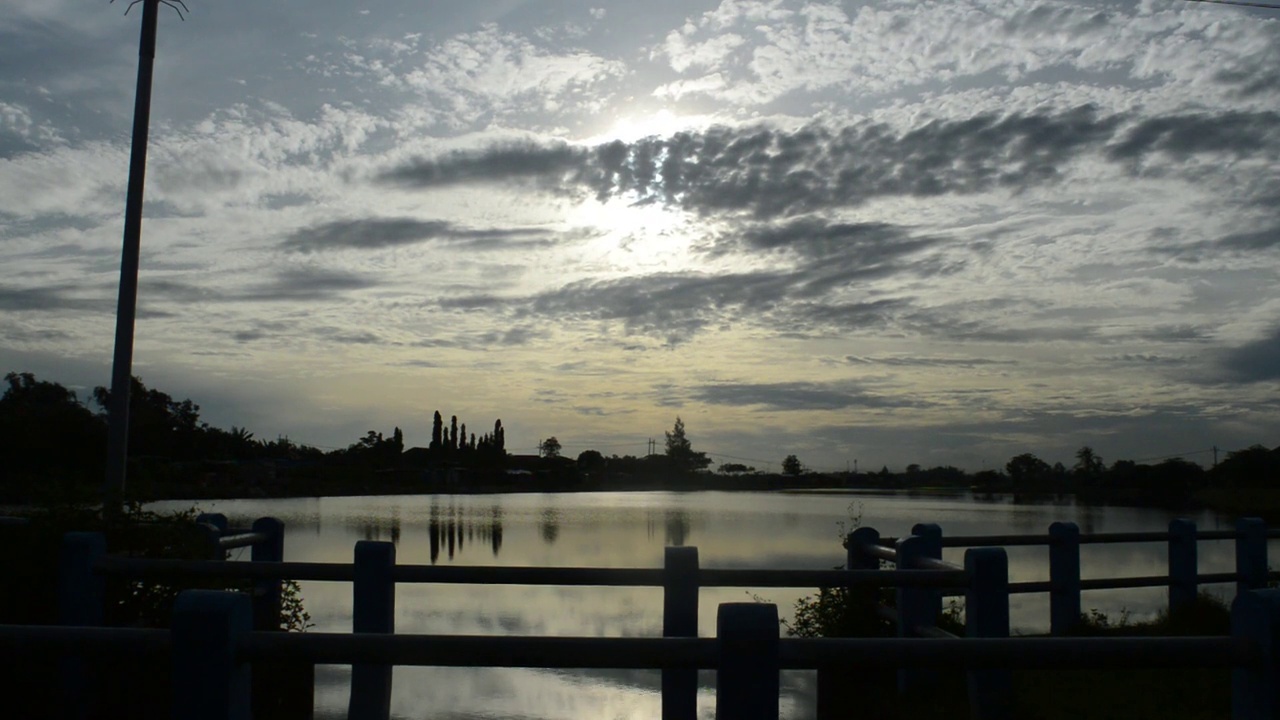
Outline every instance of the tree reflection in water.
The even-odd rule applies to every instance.
[[[429,509],[428,532],[430,562],[435,565],[439,562],[442,546],[449,561],[460,555],[468,545],[474,545],[476,541],[489,544],[493,556],[498,557],[502,544],[503,533],[501,508],[495,505],[484,515],[469,513],[452,504],[444,508],[437,502],[433,502]]]

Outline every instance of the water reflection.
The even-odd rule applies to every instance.
[[[487,543],[491,550],[492,556],[496,558],[501,548],[503,539],[502,512],[500,505],[494,505],[485,512],[477,512],[475,508],[459,507],[451,502],[446,508],[437,501],[432,501],[428,513],[427,531],[430,564],[438,564],[443,547],[449,562],[461,555],[467,545],[477,542]]]
[[[690,518],[687,511],[680,509],[668,509],[661,513],[663,520],[663,537],[665,546],[685,546],[690,539],[691,527]],[[650,512],[646,518],[647,535],[651,539],[657,538],[657,513]]]
[[[400,564],[451,563],[467,565],[617,567],[661,567],[664,546],[697,546],[701,567],[831,568],[844,560],[835,530],[849,521],[849,501],[859,504],[862,523],[892,537],[904,536],[917,522],[938,522],[948,536],[1045,532],[1052,521],[1075,521],[1084,533],[1163,529],[1173,513],[1149,509],[1063,505],[1048,497],[1038,505],[1013,505],[1007,496],[931,498],[899,495],[655,492],[341,498],[202,502],[201,510],[226,513],[239,526],[265,515],[280,517],[286,524],[285,558],[299,561],[350,562],[354,542],[365,538],[397,541]],[[397,632],[427,634],[652,637],[662,633],[662,591],[658,588],[519,586],[474,586],[432,583],[398,585],[396,592]],[[660,714],[655,677],[641,672],[589,672],[516,669],[396,668],[393,701],[395,716],[487,720],[576,720],[653,718]],[[1081,563],[1084,577],[1162,575],[1168,552],[1160,543],[1082,546]],[[352,595],[350,584],[307,582],[301,590],[318,632],[350,632]],[[698,625],[704,637],[715,634],[717,605],[761,595],[790,617],[796,600],[814,592],[806,589],[705,588],[700,592]],[[1085,592],[1084,609],[1096,608],[1115,617],[1125,608],[1138,620],[1165,606],[1165,589]],[[346,705],[349,671],[329,669],[317,672],[316,717],[341,717]],[[1042,632],[1048,625],[1048,598],[1042,595],[1015,595],[1011,602],[1012,625],[1022,632]],[[1008,548],[1011,581],[1048,580],[1047,550],[1041,546]],[[812,683],[801,675],[784,685],[783,719],[810,720],[814,717]],[[1234,569],[1233,542],[1201,543],[1201,572],[1220,572]],[[1193,517],[1204,530],[1226,527],[1204,512]],[[963,548],[946,549],[945,559],[963,563]],[[705,682],[699,692],[709,702],[715,691]],[[1208,588],[1230,592],[1230,585]]]
[[[398,509],[393,509],[389,516],[384,517],[374,516],[361,516],[353,521],[345,524],[350,528],[354,528],[365,540],[374,541],[388,540],[394,544],[398,545],[401,537],[401,521]],[[317,522],[317,532],[320,527]]]
[[[540,534],[544,542],[549,545],[554,544],[560,533],[559,514],[557,510],[553,508],[547,508],[542,511],[539,523],[539,528]]]

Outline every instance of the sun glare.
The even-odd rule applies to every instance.
[[[680,131],[703,128],[712,123],[707,116],[678,115],[665,108],[649,113],[636,113],[619,116],[607,130],[596,136],[585,139],[588,144],[618,140],[625,142],[632,142],[648,137],[668,137]]]
[[[600,229],[600,235],[588,245],[588,251],[594,258],[605,263],[613,269],[624,272],[675,270],[687,269],[692,262],[686,217],[683,211],[654,203],[635,205],[621,199],[615,199],[602,203],[591,198],[574,207],[567,219],[574,227],[590,227]]]

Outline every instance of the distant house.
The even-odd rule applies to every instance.
[[[545,460],[541,455],[518,454],[512,454],[507,456],[507,462],[508,474],[513,470],[520,470],[527,471],[531,474],[542,468],[545,464]]]
[[[430,463],[431,454],[429,448],[419,447],[413,447],[404,451],[401,456],[401,463],[403,467],[420,468],[426,468]]]

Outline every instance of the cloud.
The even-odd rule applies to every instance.
[[[340,249],[362,249],[375,250],[435,241],[441,241],[475,250],[495,250],[524,246],[549,245],[554,243],[548,230],[537,228],[500,228],[476,229],[459,227],[447,221],[406,218],[363,218],[331,221],[296,230],[280,246],[287,250],[306,253]]]
[[[291,302],[315,302],[331,300],[351,291],[374,287],[377,283],[369,277],[351,272],[310,267],[279,270],[271,280],[253,285],[245,290],[231,295],[229,299],[241,301]]]
[[[849,355],[844,358],[846,362],[853,365],[879,365],[889,367],[924,367],[935,368],[948,367],[971,368],[996,365],[1013,365],[1015,361],[980,358],[938,357],[903,356],[889,356],[877,357]]]
[[[708,328],[748,323],[786,333],[881,328],[912,305],[907,297],[851,299],[848,293],[868,294],[867,281],[891,277],[922,278],[946,271],[942,263],[926,254],[945,244],[941,238],[915,236],[909,228],[881,223],[843,223],[804,218],[771,224],[749,223],[737,230],[715,234],[701,250],[711,258],[731,257],[749,261],[766,258],[769,269],[722,272],[683,271],[575,281],[530,295],[504,296],[491,293],[446,296],[437,300],[444,309],[501,312],[514,319],[532,316],[564,322],[621,321],[624,333],[661,338],[669,344],[680,344]]]
[[[1280,114],[1273,112],[1226,111],[1215,113],[1198,113],[1149,118],[1138,123],[1127,131],[1120,140],[1108,150],[1108,157],[1119,162],[1133,162],[1160,152],[1176,160],[1184,160],[1192,155],[1212,153],[1236,157],[1264,157],[1275,158],[1280,152]]]
[[[583,49],[542,47],[522,35],[503,31],[495,25],[487,25],[479,31],[455,35],[429,50],[420,64],[398,74],[394,69],[383,72],[383,82],[401,84],[439,102],[448,112],[449,123],[465,125],[493,115],[504,117],[542,112],[553,113],[591,114],[602,109],[612,81],[625,75],[627,68],[623,62],[606,58]]]
[[[0,286],[0,310],[11,311],[50,311],[73,310],[91,312],[110,312],[114,307],[108,298],[102,297],[86,297],[76,294],[80,288],[65,285],[45,287],[22,287]]]
[[[966,85],[1021,84],[1066,77],[1080,84],[1158,84],[1171,95],[1191,93],[1210,105],[1216,97],[1254,98],[1276,90],[1276,75],[1265,70],[1277,66],[1275,22],[1223,22],[1221,12],[1188,4],[1087,3],[1046,0],[1030,3],[987,0],[905,3],[862,3],[849,12],[832,3],[736,0],[687,19],[654,53],[682,76],[658,90],[664,92],[692,76],[713,72],[725,81],[702,89],[704,97],[755,111],[762,107],[832,95],[941,94]],[[727,53],[715,45],[717,37],[744,37],[740,51]]]
[[[914,399],[900,394],[893,396],[871,394],[857,386],[847,383],[787,382],[783,383],[725,383],[700,385],[692,389],[691,394],[695,399],[714,405],[760,406],[766,409],[784,411],[864,409],[881,409],[911,407],[927,407],[933,403]]]
[[[703,213],[746,212],[760,218],[791,216],[827,209],[859,206],[874,198],[889,196],[925,197],[983,192],[999,188],[1014,190],[1059,180],[1067,164],[1086,152],[1102,148],[1124,123],[1121,115],[1102,116],[1092,106],[1035,114],[981,115],[963,120],[933,121],[906,131],[866,120],[836,129],[815,124],[791,131],[760,127],[713,127],[701,132],[681,132],[667,138],[646,138],[629,144],[619,141],[588,148],[561,143],[508,145],[412,161],[381,173],[381,180],[407,187],[430,188],[485,182],[529,184],[546,190],[590,192],[600,199],[620,197],[639,202],[660,202]],[[1141,144],[1131,151],[1140,154],[1151,148]]]
[[[672,345],[681,343],[712,327],[723,329],[734,324],[753,324],[784,332],[806,332],[831,329],[866,330],[883,327],[894,313],[910,306],[906,299],[889,299],[861,302],[804,300],[818,283],[804,272],[753,272],[720,274],[696,273],[662,273],[612,279],[579,281],[529,296],[511,297],[480,295],[441,298],[438,303],[446,309],[471,310],[482,308],[504,311],[514,318],[533,316],[554,319],[559,323],[603,321],[620,321],[625,333],[660,338]]]
[[[1232,349],[1226,352],[1220,362],[1220,368],[1225,378],[1233,381],[1247,383],[1280,380],[1280,326],[1266,336]]]

